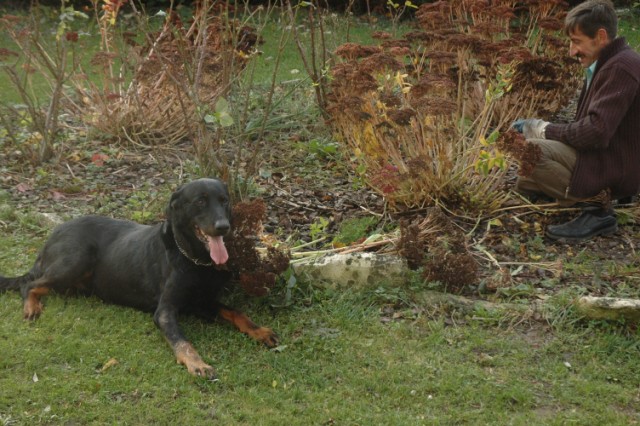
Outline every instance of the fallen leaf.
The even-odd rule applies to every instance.
[[[66,197],[64,194],[63,194],[57,191],[52,191],[52,197],[54,201],[59,201],[67,198]]]
[[[24,193],[28,191],[32,190],[32,188],[29,184],[25,183],[21,183],[17,185],[16,188],[19,192]]]
[[[38,373],[34,373],[32,379],[33,382],[36,383],[39,381],[37,374]]]
[[[276,352],[281,353],[279,352],[284,352],[288,345],[280,345],[275,347],[269,350],[273,351],[271,352]]]
[[[82,156],[80,152],[78,151],[73,151],[72,153],[67,156],[67,159],[72,162],[78,162],[81,160]]]
[[[91,159],[92,163],[99,167],[103,166],[105,161],[109,159],[108,155],[100,153],[97,153],[93,154]]]
[[[120,363],[119,362],[117,359],[113,358],[111,358],[105,363],[99,371],[101,373],[105,372],[105,371],[114,366]]]

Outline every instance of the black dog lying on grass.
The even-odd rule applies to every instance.
[[[221,181],[214,179],[200,179],[183,186],[172,194],[163,223],[153,226],[96,216],[81,217],[62,224],[55,229],[43,248],[31,270],[25,275],[14,278],[0,277],[0,290],[20,290],[24,303],[24,319],[34,320],[43,312],[40,298],[52,290],[62,293],[75,289],[81,294],[94,295],[107,302],[154,312],[154,321],[164,334],[175,354],[178,363],[185,365],[191,374],[213,378],[214,369],[204,362],[179,328],[177,317],[179,312],[190,312],[212,319],[217,315],[230,322],[240,331],[270,347],[278,345],[277,337],[271,329],[257,326],[243,313],[220,304],[217,300],[218,292],[230,278],[231,273],[215,267],[226,262],[229,257],[222,238],[229,233],[231,208],[227,188]]]

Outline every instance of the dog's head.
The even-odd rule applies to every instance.
[[[205,251],[215,264],[224,264],[229,257],[222,238],[229,233],[231,216],[231,205],[227,186],[221,180],[204,178],[185,184],[172,194],[167,210],[166,215],[178,244],[186,244],[190,247],[182,247],[198,258],[205,256]]]

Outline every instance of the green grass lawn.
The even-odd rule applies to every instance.
[[[15,293],[0,296],[0,389],[0,421],[10,424],[204,424],[364,424],[406,425],[411,424],[630,424],[640,421],[639,398],[640,372],[637,367],[638,339],[599,327],[568,330],[536,326],[513,329],[488,328],[471,319],[458,325],[423,316],[382,323],[378,307],[360,304],[358,295],[346,291],[325,294],[311,306],[272,311],[260,302],[246,300],[239,304],[260,323],[272,325],[281,335],[283,344],[278,351],[269,351],[222,324],[207,325],[187,317],[183,326],[203,357],[217,368],[219,381],[212,382],[190,376],[183,367],[176,364],[169,349],[149,315],[128,309],[108,306],[94,299],[49,297],[44,315],[35,324],[22,321],[20,299]]]
[[[150,314],[105,304],[95,298],[65,298],[55,295],[46,298],[44,315],[34,323],[22,320],[20,296],[14,292],[0,294],[0,421],[4,424],[216,424],[278,425],[341,424],[347,425],[472,424],[605,424],[613,426],[640,422],[640,371],[637,367],[640,340],[633,328],[575,321],[564,309],[551,316],[554,326],[544,322],[526,322],[516,325],[484,312],[464,316],[419,304],[420,290],[405,290],[409,297],[389,315],[389,306],[378,292],[300,283],[291,308],[271,308],[272,299],[254,299],[235,293],[227,294],[228,303],[248,313],[257,323],[273,327],[281,337],[281,347],[269,351],[222,323],[210,324],[188,317],[181,319],[184,330],[205,360],[217,369],[218,382],[192,377],[176,361]],[[22,227],[11,233],[5,230],[0,236],[0,272],[14,275],[29,268],[43,237]]]

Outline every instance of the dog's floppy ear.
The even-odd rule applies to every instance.
[[[175,244],[173,235],[172,222],[173,216],[173,212],[176,207],[180,202],[181,195],[182,191],[182,185],[172,194],[165,213],[166,219],[162,225],[161,230],[161,235],[165,246],[169,247]]]
[[[170,200],[167,206],[166,211],[165,213],[168,220],[170,220],[172,216],[172,212],[180,202],[183,186],[180,186],[171,196]]]

